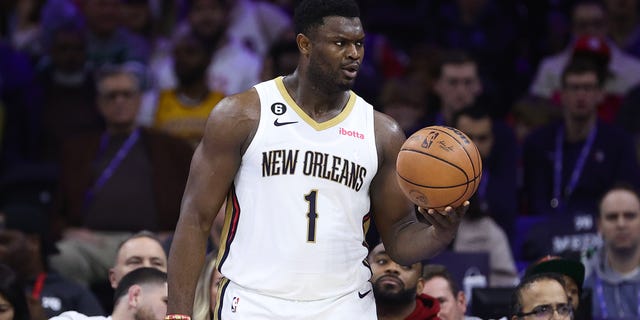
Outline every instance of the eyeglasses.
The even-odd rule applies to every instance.
[[[555,311],[562,317],[571,317],[573,314],[573,310],[571,304],[557,304],[555,307],[549,304],[541,305],[537,306],[530,312],[516,314],[520,318],[528,316],[532,316],[536,319],[551,319]]]
[[[135,90],[128,90],[124,89],[126,90],[118,90],[106,91],[100,94],[100,95],[104,100],[109,101],[114,101],[120,96],[125,99],[130,99],[139,93]]]

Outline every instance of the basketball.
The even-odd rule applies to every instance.
[[[461,205],[475,193],[479,185],[482,173],[482,162],[480,154],[474,143],[462,132],[454,128],[442,126],[430,126],[419,130],[413,134],[404,142],[398,155],[396,166],[398,182],[405,195],[415,204],[424,208],[443,209],[448,206],[457,207]]]

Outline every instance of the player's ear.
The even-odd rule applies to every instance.
[[[311,42],[309,38],[305,35],[301,33],[299,33],[296,37],[296,42],[300,51],[301,55],[307,56],[310,54],[311,48]]]

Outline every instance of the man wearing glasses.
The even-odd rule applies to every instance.
[[[532,275],[524,278],[515,290],[512,309],[512,320],[529,319],[537,319],[541,320],[556,319],[573,319],[573,310],[564,287],[562,276],[554,273],[543,273]]]

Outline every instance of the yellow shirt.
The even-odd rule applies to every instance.
[[[211,92],[200,104],[191,106],[184,105],[178,98],[175,90],[165,90],[160,93],[158,101],[153,127],[164,131],[173,135],[187,139],[194,145],[199,143],[204,133],[205,124],[210,112],[214,107],[224,96],[221,92]]]

